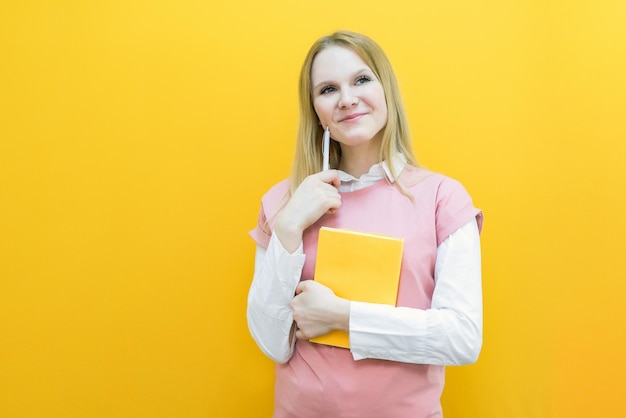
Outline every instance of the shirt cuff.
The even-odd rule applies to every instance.
[[[269,243],[266,255],[270,264],[274,270],[275,276],[280,284],[286,287],[291,297],[295,294],[295,289],[299,282],[301,273],[305,262],[306,256],[303,252],[303,246],[302,241],[299,246],[293,253],[289,253],[282,245],[276,234],[273,234]]]
[[[424,311],[409,308],[397,307],[387,305],[352,301],[350,309],[349,333],[351,352],[354,360],[369,358],[387,359],[413,363],[421,363],[425,357],[426,344],[416,344],[416,341],[426,341],[427,331],[427,316]],[[414,325],[407,330],[406,323]]]

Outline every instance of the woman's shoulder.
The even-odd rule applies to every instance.
[[[400,175],[400,179],[405,187],[412,188],[422,186],[428,186],[440,183],[441,182],[448,178],[448,177],[440,173],[436,172],[420,167],[409,165],[407,165]]]
[[[429,190],[438,195],[451,193],[454,194],[461,192],[462,194],[466,193],[465,189],[461,182],[444,174],[419,167],[407,165],[401,174],[400,179],[406,188],[414,192],[419,190],[422,194],[425,190]]]
[[[436,218],[438,237],[438,243],[442,242],[447,236],[473,218],[477,219],[479,230],[482,229],[482,211],[474,206],[471,196],[461,182],[445,175],[417,167],[407,166],[401,175],[401,179],[409,192],[414,197],[418,207],[433,207]]]
[[[279,202],[289,193],[290,181],[289,179],[284,179],[275,184],[263,195],[262,200],[264,206],[274,207],[278,206]]]

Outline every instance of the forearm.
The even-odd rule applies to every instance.
[[[479,237],[476,222],[472,221],[455,232],[438,248],[435,275],[436,284],[431,307],[425,310],[355,302],[351,303],[350,322],[350,339],[352,352],[355,359],[368,357],[423,364],[455,365],[475,362],[482,345],[482,287]]]
[[[295,221],[288,219],[284,219],[284,214],[281,222],[277,222],[274,233],[275,237],[280,237],[279,240],[284,250],[290,253],[294,253],[298,249],[302,242],[303,230]]]
[[[248,295],[247,318],[250,332],[260,349],[269,357],[278,362],[287,362],[293,353],[294,336],[292,332],[293,319],[290,304],[294,296],[296,287],[299,281],[305,257],[300,247],[294,254],[289,254],[281,245],[276,236],[273,236],[266,252],[263,248],[257,247],[254,277]]]
[[[476,361],[482,344],[482,333],[480,324],[470,318],[449,309],[432,309],[424,310],[384,305],[365,304],[352,301],[350,331],[351,350],[355,360],[366,358],[375,358],[420,364],[455,365],[472,363]],[[388,324],[394,324],[391,328]]]

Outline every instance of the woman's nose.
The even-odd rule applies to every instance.
[[[339,103],[339,107],[342,108],[350,107],[354,105],[358,104],[358,97],[349,89],[342,89],[341,92]]]

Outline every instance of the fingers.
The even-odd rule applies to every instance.
[[[320,180],[333,186],[336,188],[339,187],[340,183],[339,174],[337,170],[333,169],[332,170],[328,170],[322,171],[314,175],[320,179]]]
[[[310,220],[312,223],[329,210],[338,209],[341,205],[341,196],[338,191],[337,187],[339,183],[339,179],[336,170],[330,170],[327,172],[322,172],[309,176],[301,185],[296,192],[298,196],[294,195],[294,201],[299,202],[303,209],[300,213],[305,214],[312,211],[311,215],[315,218]]]
[[[297,328],[295,334],[296,338],[302,340],[308,340],[315,337],[315,335],[308,335],[304,333],[301,329]]]
[[[295,333],[296,338],[301,340],[306,339],[308,339],[300,329],[297,329]]]
[[[288,251],[293,252],[301,240],[303,231],[327,213],[334,213],[341,205],[341,196],[337,188],[339,184],[338,170],[327,170],[329,171],[314,174],[309,176],[300,184],[276,219],[275,230],[281,238],[281,242]]]
[[[304,280],[297,285],[294,297],[291,302],[292,316],[296,326],[295,336],[299,339],[308,339],[325,334],[332,330],[328,317],[329,298],[333,295],[332,291],[326,287],[312,280]]]
[[[305,289],[306,283],[305,281],[301,281],[297,286],[295,292],[296,295],[298,295],[304,291]]]

